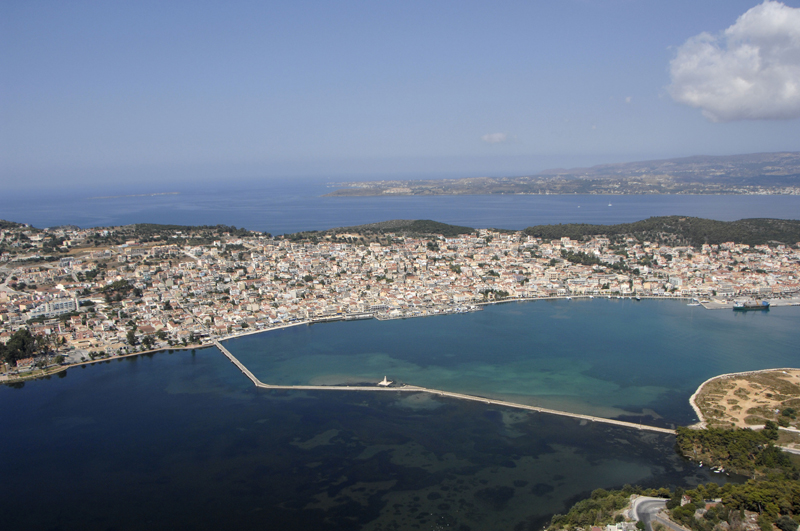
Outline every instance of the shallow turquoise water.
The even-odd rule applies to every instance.
[[[349,392],[284,392],[259,390],[214,348],[188,352],[166,353],[95,364],[17,388],[0,385],[0,440],[3,529],[277,529],[540,529],[546,520],[592,490],[630,484],[686,486],[729,479],[688,464],[674,453],[674,437],[420,394]],[[368,321],[297,327],[226,342],[264,381],[304,382],[317,380],[401,378],[412,383],[551,401],[566,408],[639,411],[652,407],[648,421],[670,423],[692,416],[685,401],[700,381],[719,372],[796,365],[798,308],[776,308],[767,313],[711,312],[669,301],[573,301],[497,305],[475,314],[386,322]]]
[[[496,397],[565,410],[614,417],[646,414],[661,423],[687,423],[695,420],[687,399],[702,381],[722,373],[768,368],[797,366],[800,341],[800,307],[774,308],[768,312],[711,311],[679,301],[583,299],[513,303],[491,306],[475,313],[403,320],[342,322],[290,328],[227,341],[226,345],[262,382],[278,384],[324,384],[380,381],[385,374],[391,380],[445,390]]]
[[[725,479],[684,463],[673,451],[674,437],[420,394],[398,395],[391,393],[272,392],[256,389],[216,348],[119,360],[70,370],[64,376],[26,383],[22,388],[0,387],[0,451],[5,463],[0,469],[2,529],[46,530],[299,529],[540,529],[544,521],[593,489],[626,484],[683,485]]]

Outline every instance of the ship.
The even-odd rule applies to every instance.
[[[733,311],[759,310],[769,310],[770,304],[768,301],[763,301],[749,300],[742,302],[734,302]]]

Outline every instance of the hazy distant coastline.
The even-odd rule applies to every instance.
[[[178,195],[180,192],[161,192],[159,193],[151,193],[135,194],[119,195],[101,196],[89,197],[88,200],[111,199],[115,199],[127,197],[146,197],[157,196],[174,195]]]
[[[534,175],[510,177],[487,177],[434,180],[389,180],[337,183],[340,188],[326,195],[330,197],[349,196],[485,195],[506,194],[540,195],[569,194],[623,195],[665,194],[724,195],[800,195],[800,152],[765,153],[729,156],[699,156],[675,159],[599,165],[587,168],[559,169],[545,170]]]

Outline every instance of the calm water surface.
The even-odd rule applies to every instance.
[[[323,392],[271,392],[257,389],[214,348],[118,360],[69,371],[62,377],[26,383],[23,388],[0,387],[0,440],[3,529],[325,529],[539,529],[550,516],[594,488],[620,486],[626,483],[691,485],[719,478],[684,462],[674,454],[672,437],[418,394]],[[628,412],[651,408],[663,423],[691,417],[684,403],[695,384],[709,375],[743,369],[795,364],[797,308],[775,309],[767,313],[708,312],[673,302],[595,300],[498,305],[476,314],[387,322],[373,321],[306,326],[229,341],[228,346],[249,363],[263,380],[304,381],[389,374],[427,385],[466,387],[539,400],[541,396],[578,410],[593,401]]]
[[[514,303],[491,306],[475,313],[403,320],[345,322],[297,327],[227,341],[227,347],[265,383],[288,384],[324,384],[378,381],[383,377],[411,384],[608,417],[647,416],[646,422],[682,425],[696,420],[687,399],[703,380],[722,373],[773,367],[797,366],[800,340],[800,307],[774,308],[768,312],[710,311],[678,301],[579,299]]]
[[[573,223],[595,223],[606,224],[638,221],[652,216],[687,215],[726,221],[757,217],[796,219],[800,210],[800,196],[707,196],[661,195],[608,196],[588,195],[549,196],[529,195],[400,197],[321,197],[331,190],[324,179],[291,180],[265,181],[244,186],[222,181],[216,188],[204,183],[192,187],[131,189],[94,188],[23,193],[11,190],[0,195],[0,219],[29,223],[37,227],[73,224],[84,227],[145,223],[180,224],[184,225],[225,224],[278,234],[356,225],[396,219],[430,219],[469,227],[519,229],[538,224]],[[180,192],[176,195],[130,195],[153,192]]]

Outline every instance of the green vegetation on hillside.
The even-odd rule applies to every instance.
[[[23,225],[19,223],[4,220],[0,219],[0,229],[12,229],[19,228],[23,227]]]
[[[380,234],[393,233],[404,234],[413,236],[432,235],[441,235],[445,237],[454,237],[475,232],[474,228],[469,227],[452,225],[431,220],[393,220],[384,222],[348,227],[337,228],[326,231],[324,233],[336,234],[341,233],[364,234]]]
[[[751,245],[767,244],[776,242],[793,245],[800,241],[800,220],[787,220],[756,218],[727,222],[692,217],[668,216],[666,217],[653,217],[639,222],[611,225],[571,224],[543,225],[528,227],[523,231],[528,235],[545,239],[559,239],[565,236],[575,240],[583,240],[591,237],[603,235],[610,237],[630,237],[643,241],[700,246],[704,244],[717,244],[729,242]]]
[[[597,489],[592,492],[590,497],[580,501],[573,505],[566,514],[556,514],[552,517],[551,522],[547,530],[552,531],[563,529],[575,529],[579,528],[588,529],[592,526],[601,526],[623,520],[622,516],[618,516],[621,510],[629,504],[631,494],[667,498],[671,496],[670,490],[665,488],[659,489],[644,489],[638,486],[625,485],[621,490],[608,491],[604,489]]]
[[[124,243],[128,240],[135,240],[141,243],[158,242],[177,244],[202,245],[209,244],[225,235],[248,237],[253,235],[249,230],[233,226],[219,225],[184,226],[180,225],[158,224],[150,224],[145,223],[114,227],[107,235],[99,232],[89,238],[89,242],[95,246],[112,245],[119,245]]]
[[[599,489],[592,492],[591,497],[578,502],[566,514],[553,516],[549,530],[587,528],[594,525],[601,525],[621,520],[620,510],[628,504],[631,494],[670,498],[666,505],[673,521],[695,531],[712,531],[716,529],[740,529],[745,518],[744,511],[758,513],[758,523],[763,531],[773,531],[773,524],[783,531],[796,531],[800,517],[800,476],[796,462],[797,457],[785,453],[772,444],[778,437],[778,426],[769,421],[763,431],[745,429],[729,430],[718,428],[697,430],[683,427],[677,429],[676,450],[690,460],[708,467],[724,467],[727,471],[739,473],[754,478],[742,483],[728,482],[721,486],[711,482],[686,491],[681,488],[672,491],[666,488],[645,490],[638,487],[625,486],[622,490],[610,491]]]
[[[773,444],[778,438],[778,425],[768,420],[765,429],[758,431],[747,429],[735,429],[711,428],[698,430],[682,427],[677,428],[676,446],[681,454],[695,461],[702,462],[708,466],[723,467],[727,470],[745,475],[766,475],[776,469],[794,473],[794,467],[789,457]]]

